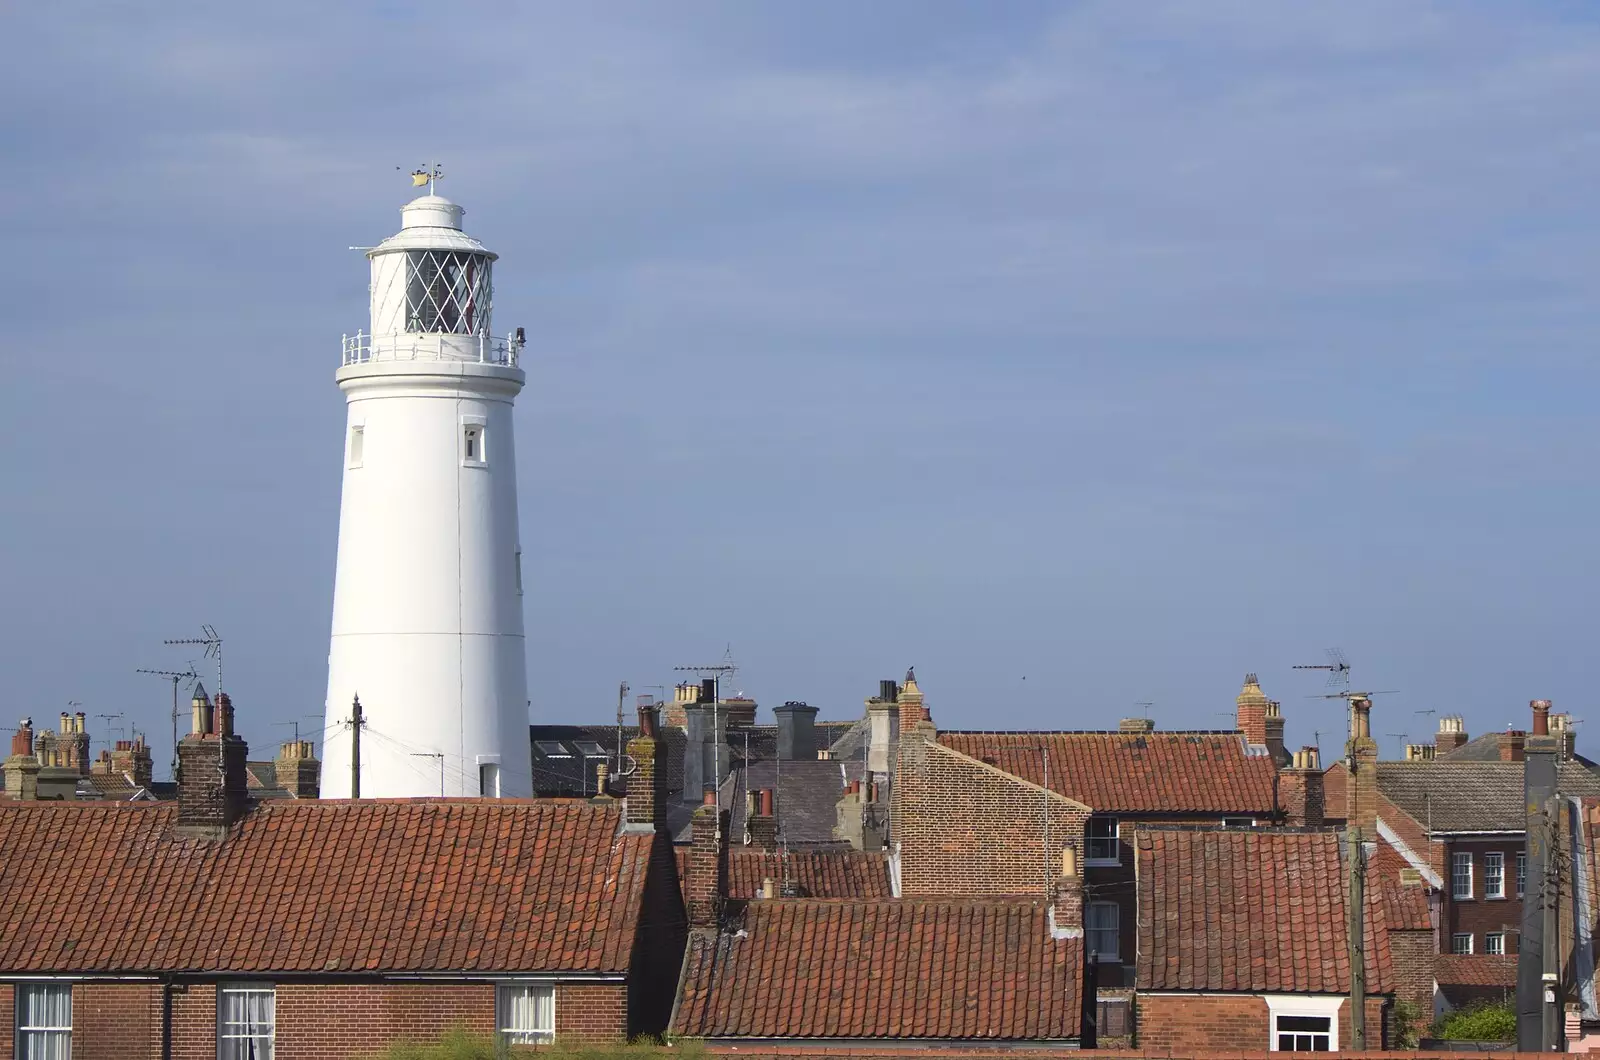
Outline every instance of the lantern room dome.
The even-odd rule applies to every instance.
[[[461,218],[465,209],[446,198],[433,193],[416,198],[401,208],[403,228],[436,227],[461,230]]]
[[[491,261],[498,257],[479,241],[461,231],[462,207],[447,198],[432,193],[415,198],[401,208],[402,230],[368,251],[368,258],[396,251],[425,249],[462,252],[483,255]]]

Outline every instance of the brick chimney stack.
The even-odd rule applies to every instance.
[[[626,753],[633,761],[633,771],[626,780],[625,820],[628,826],[638,829],[649,828],[660,830],[665,824],[664,811],[668,796],[664,788],[664,771],[658,768],[659,730],[660,724],[657,706],[642,703],[638,708],[639,733],[627,744]]]
[[[1247,673],[1241,691],[1236,698],[1236,726],[1248,745],[1265,746],[1267,742],[1267,716],[1270,702],[1263,692],[1255,673]]]
[[[1370,714],[1372,701],[1364,696],[1352,696],[1350,700],[1351,724],[1350,738],[1347,744],[1346,767],[1351,771],[1347,786],[1346,820],[1348,829],[1359,832],[1364,841],[1376,837],[1377,800],[1378,794],[1376,775],[1377,771],[1378,746],[1371,734]]]
[[[1058,929],[1083,927],[1083,881],[1077,849],[1071,845],[1065,845],[1061,851],[1060,873],[1055,883],[1052,907],[1054,926]]]
[[[38,796],[38,776],[41,766],[34,753],[34,733],[31,718],[24,718],[19,721],[17,730],[12,737],[11,754],[4,762],[5,794],[9,799],[29,801],[36,800]]]
[[[778,848],[778,824],[774,809],[774,790],[769,788],[751,792],[754,813],[748,814],[746,824],[749,835],[749,844],[756,849],[770,851]]]
[[[691,825],[691,844],[684,873],[683,894],[691,928],[712,929],[718,925],[723,902],[727,894],[728,862],[727,834],[730,816],[724,811],[719,811],[714,801],[714,793],[707,791],[707,801],[693,813]]]
[[[1443,755],[1467,743],[1468,737],[1463,717],[1459,715],[1448,715],[1440,718],[1435,741],[1436,755]]]
[[[102,750],[99,759],[91,765],[91,772],[125,778],[136,787],[149,787],[153,778],[153,762],[150,750],[141,734],[133,740],[117,740],[112,750]]]
[[[282,744],[275,763],[276,776],[279,785],[290,792],[293,797],[303,799],[315,799],[319,797],[321,764],[315,755],[313,742],[304,740],[291,740]]]
[[[179,808],[177,830],[182,834],[214,839],[224,839],[229,827],[245,813],[248,806],[246,771],[247,745],[233,731],[233,707],[226,693],[219,693],[215,704],[211,703],[203,688],[197,685],[192,704],[194,730],[180,741],[178,752],[179,765],[178,788]]]
[[[1285,732],[1285,723],[1278,701],[1269,700],[1264,721],[1265,727],[1265,744],[1276,766],[1281,769],[1290,764],[1293,756],[1286,749],[1284,740]]]
[[[777,726],[777,757],[784,761],[814,761],[818,759],[814,722],[819,709],[798,701],[789,701],[774,709]]]
[[[1509,729],[1497,735],[1497,743],[1500,762],[1524,762],[1525,742],[1528,734],[1521,730]],[[1536,722],[1543,722],[1547,723],[1546,719],[1536,719]],[[1539,735],[1548,735],[1547,732]]]
[[[1279,802],[1288,825],[1306,827],[1319,827],[1324,824],[1325,804],[1325,780],[1320,764],[1319,749],[1314,746],[1305,746],[1292,754],[1290,765],[1279,773]]]
[[[902,738],[909,737],[923,722],[931,722],[931,716],[924,705],[924,698],[917,683],[913,668],[908,670],[896,700],[899,714],[899,733]]]

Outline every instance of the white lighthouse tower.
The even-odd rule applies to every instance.
[[[402,208],[402,230],[367,253],[371,263],[370,331],[346,337],[337,382],[346,396],[348,411],[326,711],[322,793],[324,797],[525,796],[532,793],[512,403],[526,380],[518,365],[522,336],[497,337],[491,332],[492,267],[497,256],[461,230],[462,207],[433,193],[425,194]],[[352,723],[353,701],[359,696],[361,723]]]

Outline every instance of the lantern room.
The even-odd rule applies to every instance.
[[[367,253],[372,263],[371,334],[378,343],[391,336],[439,335],[484,336],[491,334],[492,266],[497,256],[461,230],[462,208],[444,197],[432,194],[419,197],[402,208],[402,230]]]

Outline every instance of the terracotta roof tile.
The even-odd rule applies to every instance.
[[[1136,834],[1139,949],[1137,975],[1141,988],[1155,990],[1206,990],[1230,992],[1340,993],[1348,989],[1349,964],[1347,952],[1348,893],[1337,833],[1169,829],[1140,829]],[[1392,992],[1392,974],[1383,896],[1369,892],[1366,940],[1369,991],[1377,995]]]
[[[1044,903],[1015,901],[897,900],[861,902],[782,900],[749,904],[741,932],[692,935],[673,1033],[696,1037],[908,1039],[1069,1039],[1078,1037],[1082,939],[1052,939]]]
[[[887,854],[857,851],[847,847],[840,849],[791,850],[788,855],[787,879],[801,889],[799,897],[872,899],[892,897]],[[781,884],[786,877],[783,855],[778,852],[735,846],[729,850],[729,898],[752,899],[759,897],[764,879],[771,878]],[[681,845],[674,848],[679,879],[683,879],[689,848]]]
[[[1155,813],[1270,814],[1275,808],[1274,787],[1276,767],[1269,755],[1247,753],[1243,739],[1237,732],[1156,732],[1142,735],[1107,732],[940,732],[940,744],[1043,787],[1044,765],[1040,747],[1049,749],[1050,789],[1100,812]]]
[[[178,836],[173,829],[178,807],[169,803],[9,803],[0,809],[0,969],[11,972],[215,970],[232,972],[413,971],[623,971],[628,965],[653,837],[619,833],[616,809],[536,801],[394,800],[332,801],[290,800],[259,804],[220,842]]]
[[[1456,986],[1493,987],[1514,988],[1516,984],[1518,957],[1511,955],[1460,955],[1444,954],[1436,957],[1434,963],[1434,977],[1443,989]]]

